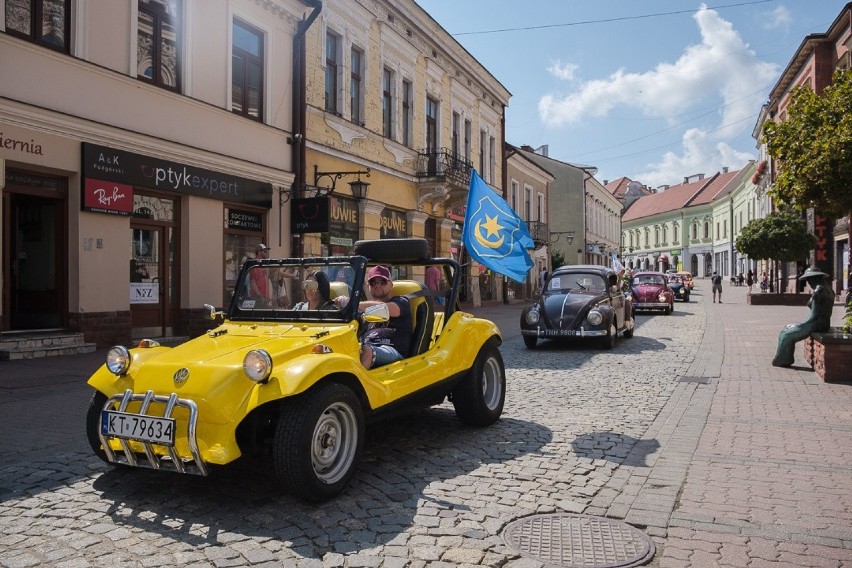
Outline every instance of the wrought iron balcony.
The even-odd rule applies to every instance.
[[[421,180],[429,178],[441,178],[450,180],[465,186],[469,184],[472,165],[470,161],[446,148],[435,150],[418,150],[415,172],[416,177]]]
[[[540,221],[528,221],[527,226],[536,248],[540,248],[550,243],[550,238],[551,238],[548,224]]]

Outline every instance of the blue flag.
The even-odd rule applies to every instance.
[[[622,270],[624,268],[621,262],[619,261],[615,252],[611,252],[611,266],[613,270],[618,271]]]
[[[508,204],[483,181],[475,170],[471,170],[471,177],[465,219],[462,234],[463,243],[473,259],[495,272],[505,275],[519,282],[524,282],[527,274],[534,264],[526,250],[535,246],[523,220],[515,214]]]

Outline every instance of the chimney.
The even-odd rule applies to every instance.
[[[689,181],[689,177],[684,177],[683,183],[684,185],[688,183]]]
[[[725,174],[729,172],[729,167],[725,166],[722,169],[722,173]]]
[[[523,145],[522,144],[521,149],[528,152],[534,153],[535,151],[531,146],[527,145]]]
[[[608,185],[609,181],[609,180],[604,179],[606,180],[603,180],[603,184],[604,186]]]

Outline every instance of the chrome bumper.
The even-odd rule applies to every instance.
[[[124,393],[111,396],[106,402],[102,410],[116,410],[120,412],[127,412],[126,407],[133,401],[141,401],[141,407],[138,414],[142,416],[150,416],[160,418],[171,418],[175,405],[189,409],[189,415],[186,436],[192,460],[183,461],[173,446],[160,446],[166,448],[168,456],[159,456],[154,453],[153,447],[158,444],[137,440],[129,440],[142,444],[146,460],[140,460],[130,447],[127,439],[105,436],[99,427],[98,434],[108,460],[113,463],[145,468],[206,476],[209,472],[207,465],[202,459],[198,446],[196,432],[198,409],[194,401],[179,398],[175,392],[168,396],[155,395],[151,389],[144,394],[131,392],[128,388]],[[148,415],[148,408],[152,402],[165,404],[166,408],[162,416]],[[110,439],[118,439],[122,449],[122,454],[116,453],[108,443]]]
[[[575,330],[547,329],[538,328],[533,330],[521,330],[522,335],[532,336],[544,339],[566,337],[602,337],[607,335],[608,330],[586,330],[582,328]]]
[[[667,302],[656,302],[654,303],[634,303],[634,307],[638,310],[649,309],[662,309],[670,307],[670,304]]]

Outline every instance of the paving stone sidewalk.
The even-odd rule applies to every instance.
[[[706,327],[699,353],[660,414],[613,477],[584,512],[614,517],[643,528],[656,539],[659,549],[652,565],[667,568],[718,566],[781,567],[852,566],[852,384],[825,384],[804,362],[802,345],[798,345],[795,366],[783,370],[770,365],[776,347],[778,331],[786,324],[805,320],[808,308],[747,305],[746,288],[725,287],[722,304],[710,302],[709,294],[695,294],[697,300],[705,303]],[[844,307],[837,303],[831,321],[839,326]],[[642,446],[657,442],[660,448],[649,454]]]

